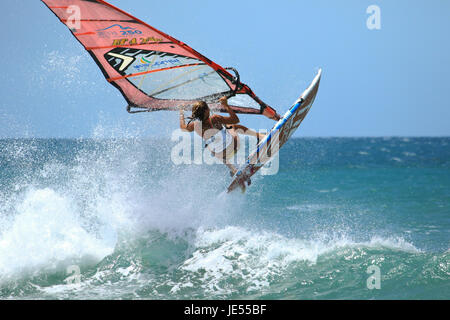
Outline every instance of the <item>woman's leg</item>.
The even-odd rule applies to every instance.
[[[236,133],[241,134],[252,136],[256,137],[261,140],[267,135],[265,134],[259,133],[246,127],[239,124],[235,124],[237,125],[232,125],[233,130],[234,129]]]
[[[226,162],[225,161],[225,165],[230,169],[230,175],[233,176],[234,176],[237,171],[236,167],[233,165]]]
[[[219,159],[228,167],[230,171],[230,175],[233,176],[237,172],[237,168],[231,163],[230,164],[229,160],[232,159],[237,152],[240,146],[238,137],[237,136],[234,132],[230,132],[233,137],[233,141],[226,149],[221,152],[217,153],[212,152],[212,153],[215,157]]]

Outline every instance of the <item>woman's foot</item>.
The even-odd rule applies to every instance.
[[[229,167],[230,172],[230,176],[232,177],[236,174],[237,170],[234,166],[230,164],[230,165],[227,164],[228,169]]]
[[[259,141],[260,141],[264,140],[267,136],[269,134],[261,133],[257,133],[258,136],[257,137]]]

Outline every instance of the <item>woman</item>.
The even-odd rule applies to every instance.
[[[265,136],[238,124],[239,119],[235,112],[230,108],[227,101],[227,97],[222,97],[219,101],[229,114],[228,117],[217,115],[210,115],[210,110],[205,101],[199,101],[194,104],[192,110],[192,116],[187,124],[185,122],[183,109],[180,109],[180,127],[183,131],[192,132],[194,131],[204,139],[207,147],[215,157],[219,158],[223,163],[227,165],[232,176],[236,173],[237,169],[230,163],[227,160],[231,159],[237,152],[240,146],[238,133],[254,136],[261,139]]]

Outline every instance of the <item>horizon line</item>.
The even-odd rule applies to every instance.
[[[343,139],[395,139],[405,139],[428,138],[450,138],[450,135],[427,135],[421,136],[393,135],[391,136],[309,136],[291,137],[290,140],[295,139],[336,139],[334,138]],[[170,139],[170,136],[155,136],[129,137],[125,136],[119,137],[91,137],[93,136],[85,137],[81,136],[77,137],[38,137],[40,136],[32,137],[4,137],[0,136],[0,140],[30,140],[34,139],[43,140],[50,139],[59,140],[96,140],[119,139],[142,139],[163,138]]]

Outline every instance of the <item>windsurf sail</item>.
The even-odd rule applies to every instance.
[[[194,101],[205,100],[213,110],[224,112],[218,100],[221,96],[228,96],[230,105],[235,112],[247,114],[262,114],[277,121],[280,117],[275,110],[258,98],[248,86],[240,82],[239,75],[233,68],[224,68],[205,57],[184,43],[162,32],[105,1],[99,0],[41,0],[45,5],[66,25],[95,61],[102,71],[106,79],[121,92],[128,104],[127,111],[134,112],[166,110],[178,110],[181,105],[190,106]]]

